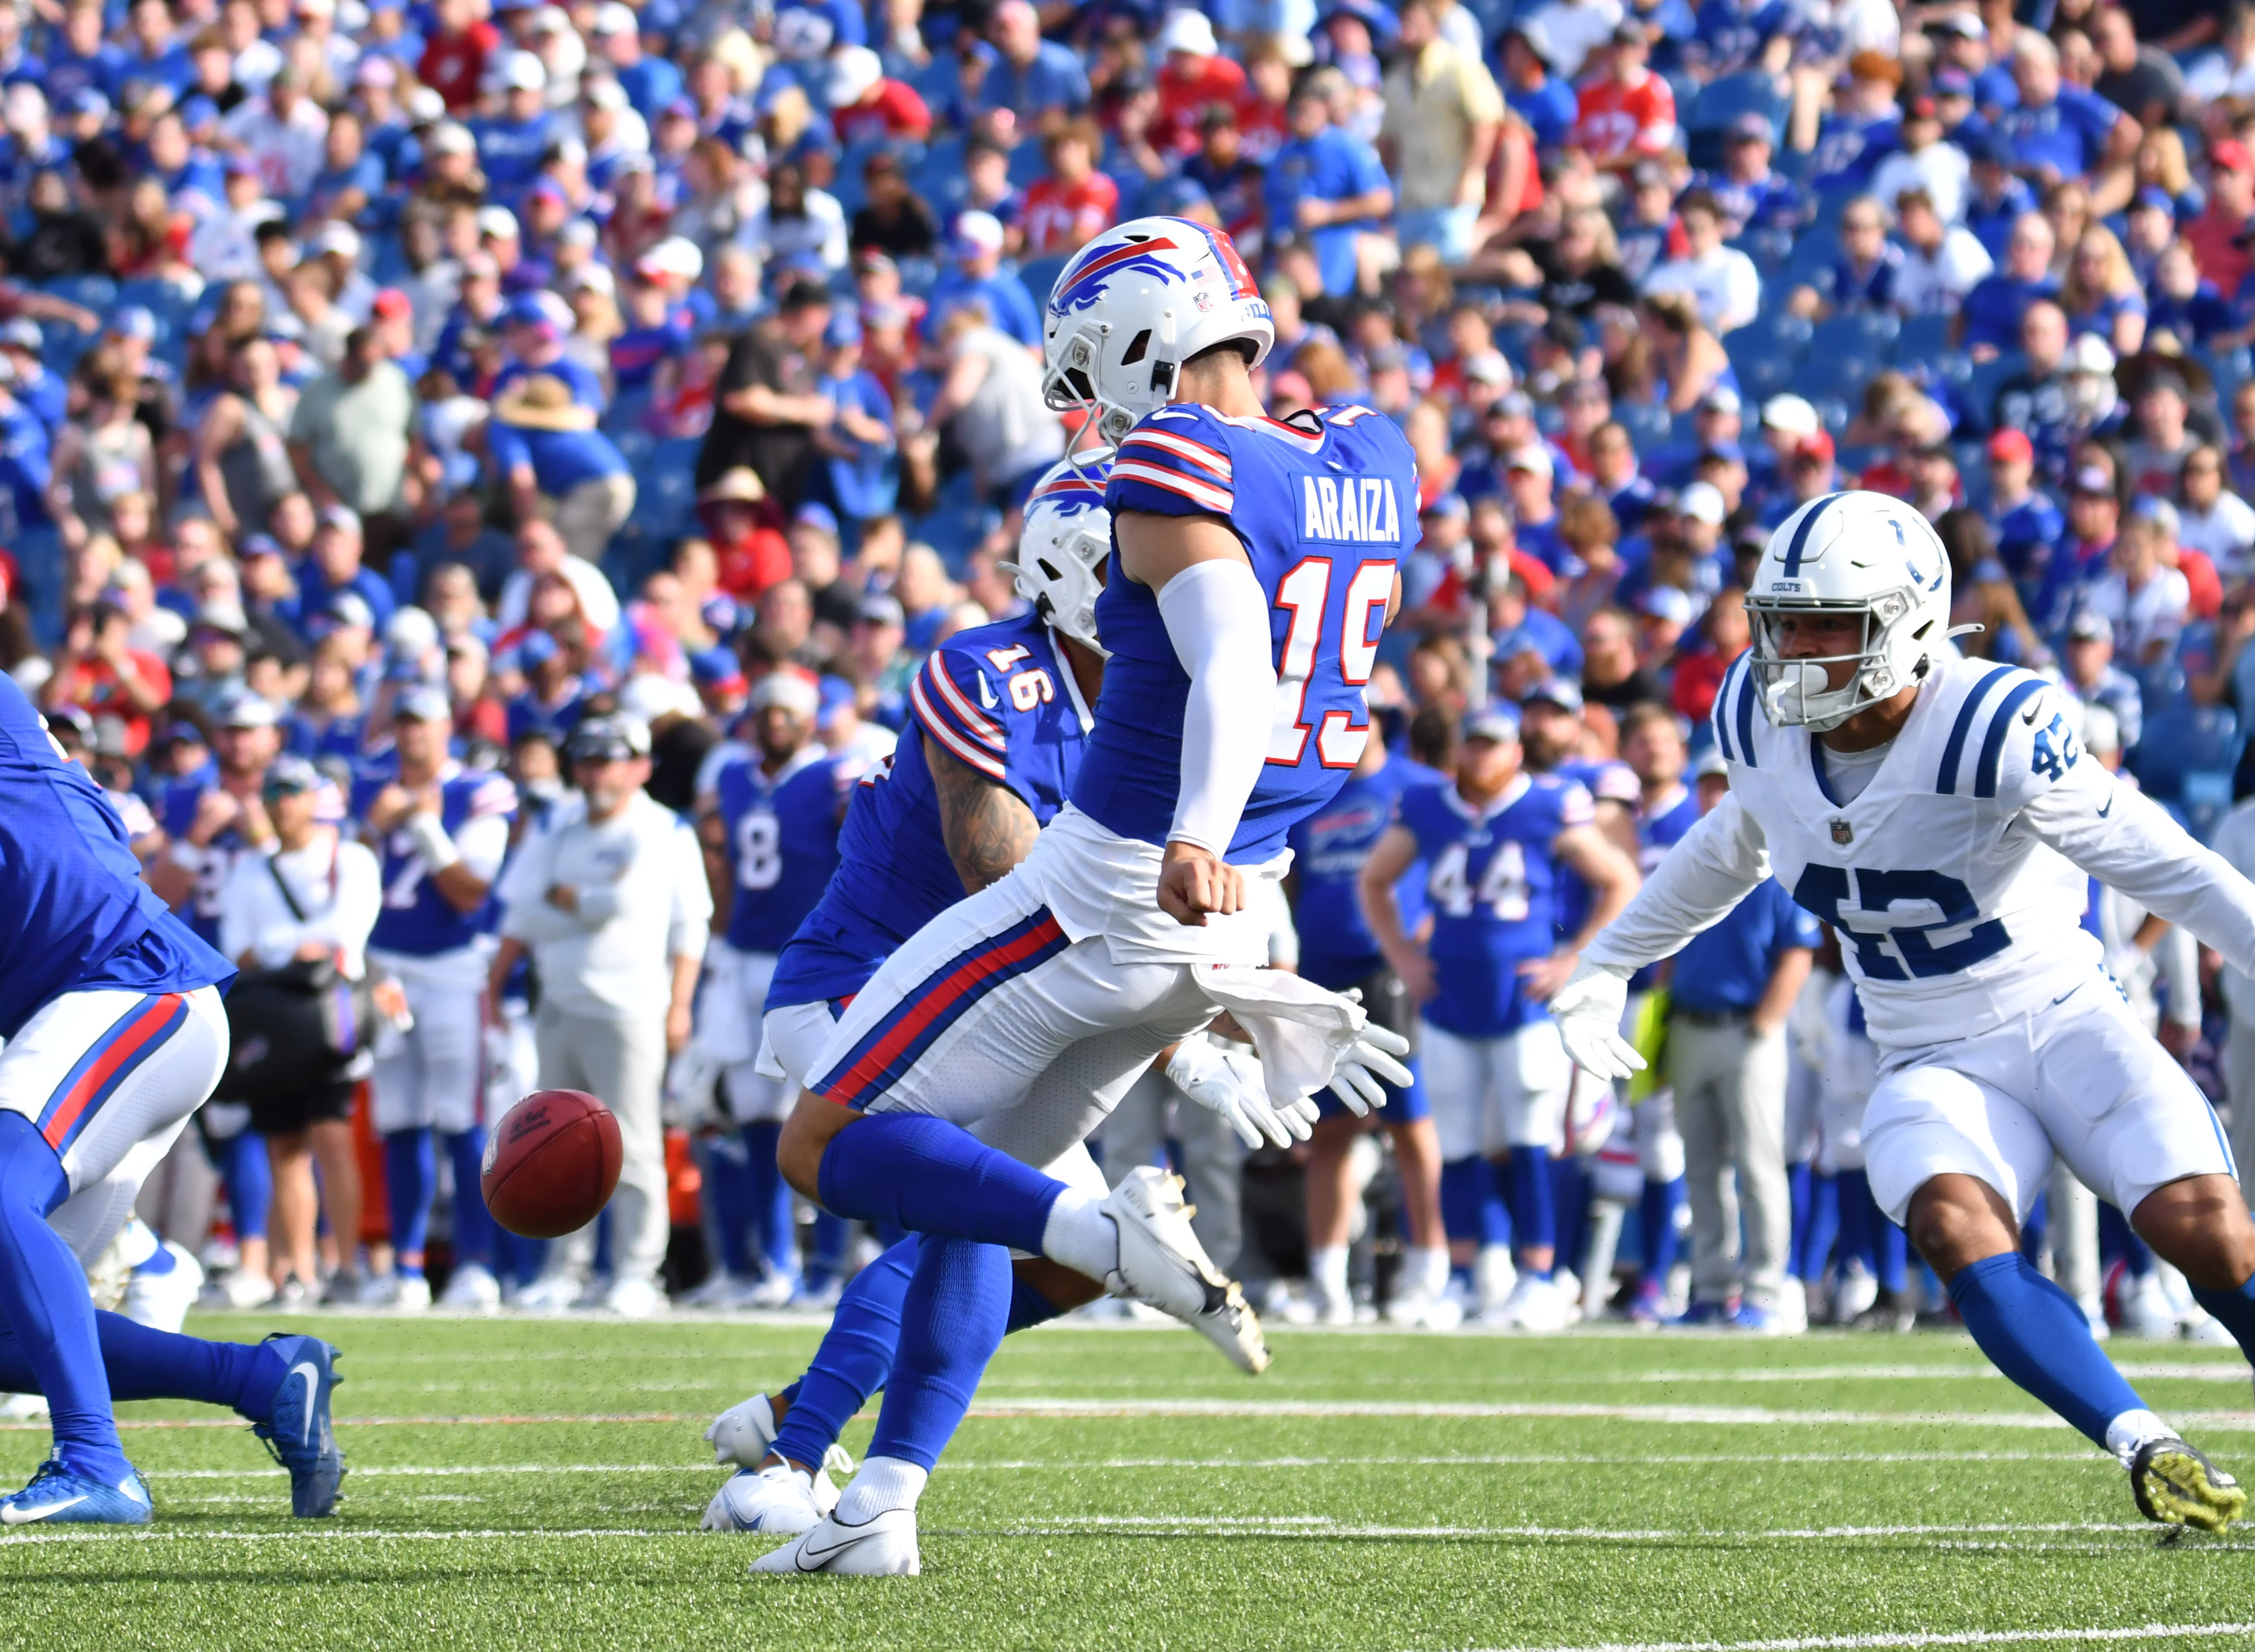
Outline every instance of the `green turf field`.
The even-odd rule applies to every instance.
[[[771,1541],[696,1530],[718,1477],[699,1434],[716,1409],[796,1374],[818,1338],[814,1324],[327,1318],[308,1323],[346,1349],[337,1426],[352,1468],[338,1518],[315,1526],[289,1521],[285,1483],[248,1434],[192,1407],[133,1405],[126,1441],[156,1494],[159,1522],[144,1535],[0,1536],[0,1602],[39,1647],[853,1648],[1231,1648],[1425,1649],[1761,1641],[1774,1647],[1950,1644],[2255,1645],[2255,1538],[2157,1546],[2114,1466],[1991,1374],[1963,1338],[1817,1336],[1788,1343],[1693,1335],[1585,1334],[1551,1339],[1277,1331],[1270,1375],[1243,1379],[1186,1331],[1056,1326],[1010,1340],[924,1501],[921,1579],[751,1579],[744,1563]],[[2255,1426],[2244,1362],[2181,1345],[2114,1344],[2148,1402],[2244,1475],[2255,1468]],[[20,1484],[44,1451],[44,1431],[0,1431],[1,1469]],[[197,1332],[254,1338],[277,1327],[273,1318],[196,1318]]]

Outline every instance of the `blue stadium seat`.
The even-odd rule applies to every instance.
[[[1846,403],[1858,400],[1865,385],[1882,369],[1879,360],[1870,355],[1844,351],[1830,354],[1814,349],[1795,369],[1789,382],[1790,390],[1813,402],[1829,398]]]
[[[1672,428],[1672,417],[1664,405],[1619,403],[1613,406],[1613,417],[1629,434],[1633,446],[1640,453],[1649,453],[1668,440]]]
[[[655,444],[636,473],[639,487],[631,522],[649,539],[666,544],[687,531],[692,521],[695,493],[694,469],[702,438],[676,438]]]
[[[41,290],[51,295],[83,306],[100,314],[106,314],[116,303],[117,285],[112,278],[105,275],[89,275],[60,278],[41,284]]]
[[[1774,306],[1765,308],[1753,321],[1733,332],[1729,338],[1730,346],[1767,347],[1771,353],[1781,353],[1795,362],[1808,350],[1813,334],[1813,326],[1806,318],[1788,313],[1781,306]]]
[[[1795,238],[1790,230],[1774,227],[1752,228],[1731,244],[1746,254],[1767,280],[1786,267],[1792,255]]]
[[[1837,397],[1820,397],[1813,399],[1813,408],[1824,429],[1837,440],[1846,429],[1851,417],[1851,411],[1846,401]]]
[[[1809,352],[1811,359],[1849,355],[1869,356],[1884,364],[1892,358],[1901,324],[1896,316],[1884,312],[1862,312],[1835,316],[1817,325],[1812,334]]]
[[[1711,168],[1722,165],[1725,130],[1740,116],[1750,113],[1762,116],[1771,125],[1774,146],[1779,138],[1787,107],[1769,76],[1758,71],[1725,76],[1709,84],[1691,104],[1678,102],[1687,136],[1687,158],[1694,166]]]
[[[2130,765],[2146,791],[2157,798],[2186,804],[2188,816],[2197,811],[2208,818],[2209,830],[2230,802],[2230,779],[2245,744],[2236,714],[2228,706],[2206,706],[2183,703],[2148,714],[2139,746],[2129,756]]]
[[[1745,395],[1759,403],[1784,391],[1793,381],[1796,364],[1791,356],[1773,348],[1757,348],[1741,353],[1732,352],[1732,365]]]
[[[1837,456],[1839,467],[1844,474],[1858,475],[1887,456],[1888,449],[1884,445],[1865,444],[1839,448]]]
[[[1902,320],[1895,347],[1895,359],[1900,363],[1921,362],[1939,363],[1950,354],[1950,317],[1938,314],[1911,316]]]
[[[1047,171],[1045,144],[1038,139],[1029,137],[1020,141],[1010,151],[1008,161],[1008,176],[1014,186],[1022,189],[1045,175]]]
[[[1071,255],[1056,255],[1025,260],[1018,268],[1018,276],[1038,306],[1044,307],[1058,276],[1070,260]]]
[[[1993,407],[1998,390],[2025,366],[2025,358],[2015,353],[1985,362],[1974,363],[1965,383],[1963,399],[1972,418],[1985,431],[1993,417]]]

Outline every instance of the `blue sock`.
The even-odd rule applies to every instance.
[[[387,1199],[396,1269],[402,1276],[420,1276],[436,1178],[436,1163],[432,1131],[426,1126],[388,1133],[384,1138]]]
[[[1451,1240],[1470,1241],[1479,1247],[1510,1244],[1513,1234],[1510,1221],[1491,1161],[1477,1156],[1443,1163],[1439,1188],[1445,1234]]]
[[[1005,1331],[1006,1336],[1058,1318],[1062,1311],[1039,1290],[1017,1276],[1014,1266],[1012,1296]]]
[[[2231,1333],[2251,1360],[2255,1359],[2255,1277],[2230,1291],[2192,1286],[2194,1299]]]
[[[1588,1177],[1579,1156],[1553,1156],[1550,1161],[1554,1212],[1554,1227],[1558,1248],[1555,1266],[1580,1273]]]
[[[901,1305],[908,1292],[923,1241],[912,1238],[891,1248],[856,1275],[843,1291],[831,1323],[791,1402],[772,1450],[789,1461],[817,1466],[868,1397],[884,1386],[894,1362],[900,1335]]]
[[[1878,1223],[1879,1246],[1878,1277],[1882,1289],[1900,1296],[1907,1288],[1908,1250],[1906,1232],[1880,1213]]]
[[[179,1399],[228,1407],[255,1421],[266,1419],[288,1366],[270,1343],[249,1345],[209,1341],[146,1327],[119,1314],[96,1310],[95,1318],[97,1339],[112,1401]],[[11,1330],[0,1326],[0,1390],[39,1393],[40,1380],[24,1346]]]
[[[132,1270],[137,1276],[161,1277],[178,1270],[178,1258],[172,1250],[161,1242],[152,1255]]]
[[[230,1219],[238,1243],[249,1239],[265,1238],[272,1192],[270,1163],[263,1135],[247,1128],[220,1144],[220,1170],[227,1189]]]
[[[771,1276],[788,1278],[798,1274],[792,1193],[779,1170],[776,1156],[782,1125],[776,1122],[744,1125],[741,1132],[747,1153],[747,1213],[757,1234],[759,1255]]]
[[[2040,1192],[2020,1227],[2020,1249],[2033,1262],[2040,1260],[2048,1240],[2048,1193]]]
[[[749,1173],[744,1145],[740,1135],[724,1133],[708,1137],[703,1158],[703,1193],[710,1213],[720,1270],[732,1278],[748,1278],[756,1272],[748,1245],[749,1208]]]
[[[981,1143],[959,1126],[925,1114],[889,1113],[866,1114],[832,1139],[823,1155],[818,1181],[823,1206],[841,1217],[895,1224],[918,1234],[1006,1247],[1040,1255],[1047,1218],[1064,1185]]]
[[[70,1194],[67,1177],[55,1150],[25,1114],[0,1111],[0,1318],[13,1334],[51,1409],[55,1454],[72,1472],[116,1486],[132,1471],[115,1425],[112,1400],[83,1266],[46,1219]]]
[[[1688,1188],[1685,1177],[1665,1182],[1646,1179],[1639,1206],[1639,1235],[1643,1262],[1643,1280],[1664,1290],[1678,1250],[1677,1220]]]
[[[1999,1371],[2104,1448],[2109,1423],[2125,1411],[2145,1409],[2143,1402],[2098,1348],[2080,1306],[2015,1250],[1979,1261],[1959,1271],[1948,1287],[1967,1329]]]
[[[2132,1276],[2141,1278],[2153,1269],[2153,1252],[2135,1233],[2122,1212],[2110,1201],[2102,1200],[2099,1205],[2099,1241],[2102,1263],[2108,1264],[2118,1260]]]
[[[814,1217],[811,1255],[802,1270],[806,1287],[811,1292],[825,1290],[846,1271],[851,1223],[818,1206]]]
[[[469,1130],[446,1136],[453,1183],[453,1246],[455,1264],[474,1263],[490,1268],[493,1260],[495,1225],[484,1203],[481,1187],[481,1171],[485,1144],[484,1127],[475,1125]]]
[[[1790,1222],[1788,1253],[1789,1262],[1796,1275],[1805,1278],[1816,1276],[1804,1266],[1815,1173],[1812,1162],[1800,1161],[1788,1165]]]
[[[926,1236],[902,1312],[900,1341],[868,1455],[901,1459],[931,1470],[955,1432],[1008,1326],[1014,1283],[1011,1258],[1003,1246]]]
[[[1550,1156],[1546,1149],[1515,1144],[1507,1163],[1506,1177],[1512,1224],[1518,1238],[1522,1257],[1528,1249],[1554,1246],[1556,1239],[1556,1217],[1550,1168]],[[1533,1269],[1522,1260],[1520,1270],[1549,1278],[1551,1269]]]

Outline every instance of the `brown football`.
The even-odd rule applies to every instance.
[[[596,1218],[619,1184],[622,1160],[622,1135],[615,1117],[600,1099],[579,1091],[558,1089],[532,1093],[510,1109],[495,1127],[488,1142],[481,1174],[481,1188],[489,1213],[503,1228],[525,1238],[551,1239],[573,1232]]]

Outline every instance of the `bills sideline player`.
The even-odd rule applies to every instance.
[[[966,895],[986,888],[1015,866],[1065,801],[1085,746],[1105,666],[1094,609],[1111,539],[1103,493],[1108,461],[1085,460],[1054,467],[1030,495],[1013,578],[1030,612],[959,633],[936,649],[910,685],[917,737],[859,785],[842,839],[840,868],[815,910],[783,950],[768,1002],[765,1052],[795,1090],[827,1042],[840,1009],[910,934]],[[788,1534],[807,1531],[834,1508],[839,1494],[828,1473],[844,1424],[894,1375],[902,1306],[924,1241],[911,1235],[861,1270],[847,1287],[807,1374],[774,1395],[755,1395],[727,1411],[706,1431],[718,1461],[743,1466],[712,1501],[706,1528]],[[1195,1100],[1226,1114],[1250,1144],[1307,1139],[1312,1108],[1268,1121],[1256,1069],[1193,1037],[1169,1055],[1168,1076]],[[1015,1260],[1008,1331],[1037,1325],[1104,1294],[1105,1285],[1038,1256]],[[1081,1113],[1091,1124],[1103,1116],[1078,1067],[1068,1065],[1038,1084],[1022,1112],[1038,1121],[1058,1104],[1043,1086],[1079,1087]],[[1078,1141],[1046,1165],[1049,1174],[1101,1198],[1106,1183]],[[1256,1372],[1266,1359],[1254,1326],[1226,1326],[1218,1316],[1207,1323],[1228,1358]],[[974,1134],[1010,1151],[1021,1144],[1009,1113],[975,1127]]]
[[[445,1292],[445,1304],[488,1311],[499,1306],[501,1290],[492,1269],[494,1229],[481,1195],[485,1031],[491,1016],[484,991],[496,916],[491,891],[508,850],[517,798],[505,775],[467,770],[449,754],[454,716],[444,686],[420,684],[401,690],[393,704],[393,771],[367,773],[355,784],[352,812],[382,863],[383,905],[369,940],[369,961],[399,980],[413,1025],[375,1065],[371,1079],[372,1122],[383,1140],[395,1264],[393,1272],[368,1284],[365,1301],[413,1311],[432,1305],[423,1252],[437,1190],[435,1136],[443,1136],[453,1174],[456,1268]]]
[[[861,761],[852,754],[832,753],[814,738],[821,699],[814,682],[794,671],[777,671],[762,678],[748,699],[751,747],[722,763],[699,809],[699,829],[716,867],[713,897],[727,919],[708,949],[706,980],[695,1022],[699,1053],[720,1068],[728,1115],[741,1133],[749,1197],[736,1220],[748,1219],[768,1271],[764,1279],[731,1282],[717,1269],[732,1305],[769,1309],[790,1304],[799,1283],[791,1191],[782,1182],[776,1163],[776,1144],[793,1091],[756,1068],[762,1020],[780,953],[817,903],[839,863],[839,836]]]
[[[65,757],[18,685],[0,675],[0,912],[7,915],[0,975],[0,1388],[46,1395],[53,1429],[53,1452],[23,1490],[0,1500],[0,1527],[37,1523],[146,1524],[154,1515],[147,1489],[124,1452],[111,1409],[116,1399],[178,1398],[228,1406],[245,1417],[291,1476],[293,1513],[315,1518],[332,1513],[344,1468],[328,1421],[338,1351],[312,1336],[285,1336],[255,1346],[209,1342],[153,1329],[94,1308],[86,1274],[127,1218],[146,1176],[164,1157],[224,1070],[230,1043],[220,994],[238,973],[144,884],[123,825],[86,770]]]
[[[1561,1237],[1554,1204],[1552,1145],[1563,1136],[1572,1071],[1544,1002],[1573,970],[1582,947],[1625,908],[1638,884],[1637,870],[1598,827],[1591,795],[1578,780],[1524,771],[1518,716],[1499,704],[1468,715],[1455,774],[1404,789],[1391,824],[1365,864],[1359,886],[1365,917],[1387,960],[1421,1007],[1419,1044],[1434,1099],[1444,1178],[1480,1157],[1502,1163],[1519,1251],[1517,1279],[1508,1297],[1485,1316],[1511,1328],[1551,1332],[1570,1324],[1574,1302],[1553,1278]],[[1408,938],[1393,889],[1399,877],[1419,860],[1428,867],[1426,896],[1435,922],[1423,947]],[[1559,938],[1570,873],[1588,893],[1577,927],[1562,946]]]
[[[934,1369],[916,1384],[889,1383],[869,1457],[833,1513],[757,1569],[880,1574],[917,1571],[916,1502],[1009,1319],[1011,1248],[1039,1255],[1188,1322],[1252,1320],[1239,1285],[1219,1274],[1190,1228],[1178,1182],[1142,1166],[1099,1200],[980,1142],[965,1126],[1013,1110],[1024,1126],[1035,1083],[1068,1060],[1100,1099],[1226,1008],[1254,1038],[1273,1107],[1296,1107],[1328,1082],[1382,1097],[1373,1072],[1406,1086],[1405,1040],[1371,1026],[1357,1004],[1266,965],[1268,933],[1245,882],[1282,879],[1288,828],[1334,792],[1370,736],[1363,691],[1416,528],[1415,464],[1396,426],[1359,407],[1283,422],[1267,418],[1251,376],[1275,341],[1268,309],[1227,235],[1182,218],[1144,218],[1113,228],[1085,245],[1059,276],[1045,315],[1045,395],[1060,406],[1092,405],[1100,439],[1118,444],[1106,493],[1113,543],[1096,619],[1107,654],[1104,690],[1068,804],[1012,871],[926,925],[879,970],[839,1021],[783,1134],[783,1166],[794,1185],[840,1216],[894,1222],[927,1235],[903,1310],[901,1349],[930,1352]],[[1084,1129],[1085,1094],[1064,1120]]]
[[[2079,1306],[2020,1254],[2018,1234],[2057,1156],[2125,1213],[2155,1252],[2184,1271],[2201,1304],[2255,1353],[2255,1235],[2216,1118],[2188,1077],[2131,1014],[2079,918],[2093,876],[2189,930],[2239,969],[2255,963],[2255,887],[2082,750],[2061,691],[2029,672],[1948,650],[1951,572],[1942,545],[1917,510],[1886,496],[1857,491],[1823,495],[1796,510],[1773,534],[1750,588],[1754,645],[1725,677],[1712,717],[1732,790],[1665,857],[1635,901],[1597,940],[1553,1006],[1576,1060],[1601,1076],[1623,1076],[1643,1061],[1618,1035],[1626,977],[1719,919],[1773,869],[1797,902],[1835,927],[1881,1065],[1862,1123],[1871,1192],[1945,1283],[1969,1332],[1999,1369],[2124,1464],[2139,1511],[2162,1523],[2220,1532],[2244,1512],[2244,1489],[2153,1412],[2102,1353]]]

